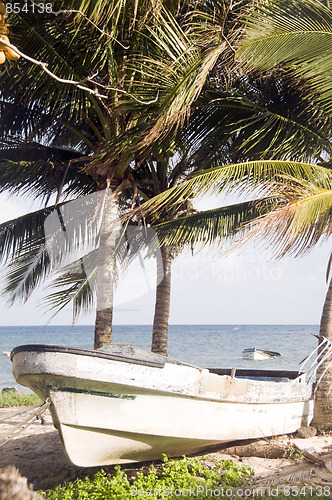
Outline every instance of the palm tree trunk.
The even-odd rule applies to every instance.
[[[112,340],[113,297],[114,291],[115,269],[115,230],[118,224],[118,206],[109,188],[105,192],[101,229],[100,245],[98,255],[97,286],[97,308],[95,324],[95,328],[94,349],[98,349],[105,344],[110,344]]]
[[[332,430],[332,364],[325,374],[317,389],[315,400],[314,415],[312,425],[318,429],[323,431]],[[324,337],[332,342],[332,280],[331,278],[323,309],[320,326],[320,337]],[[318,380],[328,365],[331,361],[329,357],[319,368],[316,376]]]
[[[160,249],[161,257],[157,263],[157,281],[156,298],[154,320],[153,325],[152,344],[151,351],[162,355],[167,356],[168,338],[169,313],[170,309],[171,277],[171,264],[172,258],[170,248],[162,246]]]
[[[96,314],[95,325],[94,349],[100,349],[103,345],[107,344],[111,344],[112,340],[112,329],[113,309],[112,307],[101,310],[97,310]]]

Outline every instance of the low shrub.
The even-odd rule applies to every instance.
[[[12,407],[25,406],[29,406],[37,404],[42,402],[39,397],[34,394],[26,394],[18,392],[13,390],[11,391],[4,391],[0,393],[0,408]]]
[[[198,458],[190,458],[184,457],[178,460],[169,460],[165,455],[161,465],[151,465],[148,470],[137,471],[131,478],[119,466],[115,466],[115,472],[111,474],[100,469],[92,478],[87,477],[60,485],[54,489],[39,493],[48,500],[105,500],[110,499],[114,500],[139,499],[186,498],[191,496],[198,499],[217,498],[218,490],[222,493],[222,488],[230,488],[243,484],[253,473],[250,468],[236,464],[231,461],[217,461],[215,467],[210,468],[201,464]]]

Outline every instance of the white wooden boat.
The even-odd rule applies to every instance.
[[[235,371],[202,369],[141,350],[129,345],[112,345],[105,351],[99,351],[48,345],[26,345],[14,348],[11,354],[14,375],[18,383],[30,388],[43,399],[49,398],[53,422],[60,434],[66,454],[73,464],[85,467],[159,459],[163,453],[173,456],[198,452],[217,444],[294,432],[311,421],[313,409],[312,385],[307,383],[304,374],[298,376],[295,372],[269,372],[261,371],[254,376],[252,371]]]
[[[258,360],[263,360],[276,358],[280,356],[281,356],[281,354],[277,352],[254,348],[248,348],[243,350],[243,359]]]

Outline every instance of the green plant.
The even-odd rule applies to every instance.
[[[31,406],[36,404],[41,403],[40,398],[34,394],[28,394],[18,393],[14,391],[5,391],[0,394],[0,408],[12,407],[25,406]]]
[[[155,499],[171,497],[184,498],[194,494],[195,498],[201,499],[215,497],[217,490],[221,493],[223,487],[231,488],[242,484],[254,473],[250,468],[235,464],[231,461],[217,461],[215,466],[210,468],[202,464],[198,458],[190,458],[184,457],[178,460],[169,460],[167,456],[163,456],[163,462],[159,465],[151,465],[148,470],[139,471],[129,480],[127,475],[119,466],[115,466],[115,472],[111,474],[101,470],[94,475],[92,479],[88,477],[60,485],[54,489],[39,493],[49,500],[80,500],[87,499],[100,500],[115,499],[122,500],[135,498],[144,499]]]
[[[288,458],[292,460],[299,460],[303,458],[304,457],[304,453],[303,451],[296,448],[291,445],[290,445],[287,451],[287,458]]]

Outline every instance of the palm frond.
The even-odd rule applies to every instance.
[[[50,295],[46,302],[59,312],[68,302],[73,301],[74,318],[87,303],[92,306],[95,285],[89,287],[89,280],[94,280],[98,262],[98,247],[100,239],[101,221],[103,210],[103,191],[92,195],[38,211],[0,225],[0,253],[4,262],[9,261],[3,281],[5,294],[11,303],[18,301],[26,301],[37,286],[53,276],[53,285],[58,291]],[[150,228],[142,228],[126,225],[115,234],[115,281],[119,274],[127,268],[138,255],[142,258],[144,253],[151,254],[158,246],[154,231]]]
[[[28,194],[35,198],[40,197],[48,200],[51,194],[57,193],[64,183],[63,194],[80,195],[93,191],[94,183],[92,179],[86,174],[73,165],[68,168],[68,163],[56,162],[39,160],[25,161],[2,160],[0,151],[0,192],[9,191],[13,193]]]
[[[22,137],[27,137],[34,128],[40,113],[31,103],[25,105],[21,102],[16,102],[10,101],[4,97],[3,93],[1,91],[0,98],[0,114],[1,118],[0,123],[0,135],[2,139],[9,137],[7,136]]]
[[[141,100],[139,95],[131,99],[125,87],[125,81],[128,76],[129,87],[134,73],[138,73],[141,68],[135,67],[129,70],[128,61],[131,61],[133,54],[142,53],[147,46],[142,37],[147,21],[162,9],[162,2],[153,0],[144,2],[121,0],[106,2],[91,2],[76,0],[66,2],[58,0],[52,7],[52,11],[35,16],[29,12],[24,15],[12,14],[10,20],[15,28],[16,44],[21,51],[34,58],[45,63],[56,76],[62,79],[73,80],[88,87],[100,89],[103,95],[110,97],[109,106],[114,106],[113,96],[118,94],[117,99],[123,98],[124,105],[134,105],[136,99]],[[17,73],[16,68],[8,68],[9,75],[2,75],[7,87],[6,95],[9,99],[14,88],[20,87],[22,96],[22,89],[29,88],[29,100],[37,103],[54,116],[65,116],[67,120],[81,118],[88,113],[90,107],[97,99],[76,86],[58,82],[47,75],[37,66],[23,59],[19,62],[23,70]],[[177,7],[169,2],[170,9],[177,11]]]
[[[2,263],[6,263],[9,259],[13,260],[22,252],[25,245],[29,242],[33,243],[37,245],[45,239],[44,227],[46,218],[51,214],[55,207],[47,207],[6,222],[0,225],[0,256]]]
[[[309,103],[291,86],[278,78],[271,78],[263,82],[254,82],[250,84],[251,89],[232,90],[228,92],[210,91],[197,101],[189,123],[180,130],[181,139],[200,169],[230,163],[264,158],[264,159],[293,160],[313,163],[323,156],[329,157],[331,151],[330,138],[330,123],[314,111]]]
[[[12,301],[18,299],[27,300],[33,290],[52,272],[67,261],[87,252],[87,250],[97,246],[99,241],[101,200],[102,194],[95,194],[56,206],[52,206],[1,224],[0,229],[0,254],[3,261],[8,263],[6,293],[10,295]]]
[[[189,198],[202,196],[207,193],[212,194],[219,193],[223,191],[228,192],[232,191],[249,192],[260,185],[264,193],[264,187],[267,187],[269,182],[273,181],[277,175],[289,175],[299,179],[305,179],[317,182],[322,187],[329,186],[332,176],[332,172],[326,168],[299,162],[292,162],[271,160],[267,161],[261,160],[218,167],[201,173],[197,173],[187,180],[175,187],[167,190],[141,205],[140,212],[144,214],[149,213],[155,213],[173,205],[181,201]]]
[[[73,323],[81,313],[86,313],[90,312],[94,304],[96,290],[97,258],[98,249],[85,254],[84,259],[80,259],[64,267],[54,278],[49,287],[57,290],[49,294],[43,299],[43,304],[47,312],[52,312],[49,322],[62,310],[71,303],[73,308]]]
[[[40,61],[45,62],[50,70],[62,78],[82,81],[83,69],[82,59],[79,55],[78,47],[72,47],[72,35],[69,30],[64,28],[62,21],[55,23],[54,18],[50,18],[50,14],[43,14],[36,16],[25,15],[13,14],[10,19],[15,28],[15,43],[21,51]],[[21,89],[29,89],[28,98],[32,101],[39,102],[51,114],[58,112],[67,113],[71,116],[81,116],[89,102],[87,97],[83,91],[75,86],[61,84],[47,75],[37,66],[25,60],[21,60],[19,64],[21,71],[18,72],[16,67],[9,67],[6,74],[2,74],[2,80],[5,84],[6,94],[10,98],[11,90],[18,85]],[[22,91],[21,95],[28,94]]]
[[[258,201],[250,201],[228,206],[224,206],[216,209],[201,211],[167,222],[162,223],[154,226],[159,239],[160,245],[180,247],[187,245],[193,247],[197,245],[202,246],[211,246],[215,245],[219,246],[239,236],[247,227],[245,224],[269,210],[274,201],[272,198],[266,198]]]
[[[245,36],[238,50],[238,57],[257,68],[266,69],[278,64],[282,64],[290,69],[297,78],[303,78],[307,80],[307,85],[313,92],[313,97],[323,106],[324,110],[330,114],[332,109],[332,91],[330,83],[330,78],[332,67],[332,11],[321,2],[314,0],[297,0],[290,2],[286,0],[274,0],[267,2],[260,2],[247,19],[247,28]]]
[[[298,180],[288,176],[271,186],[269,191],[278,197],[278,207],[249,224],[247,235],[237,244],[241,245],[252,238],[263,243],[272,249],[274,256],[280,258],[287,254],[297,257],[308,252],[319,242],[331,236],[332,230],[332,181],[329,188],[324,188],[314,183]]]
[[[182,125],[189,112],[191,105],[200,93],[204,85],[209,72],[227,46],[225,41],[220,42],[219,31],[215,31],[213,40],[206,41],[206,46],[199,47],[194,37],[189,35],[172,15],[166,9],[162,9],[154,19],[154,23],[149,29],[152,56],[148,57],[139,56],[134,63],[141,66],[140,78],[136,85],[140,92],[146,87],[159,92],[158,109],[158,117],[140,145],[147,146],[158,137],[164,137],[169,131]]]
[[[48,274],[50,269],[50,262],[49,255],[45,247],[43,239],[36,238],[20,246],[20,257],[10,263],[5,280],[6,284],[4,288],[4,293],[8,298],[9,303],[12,304],[17,300],[24,303],[30,296],[32,292],[45,278]]]

